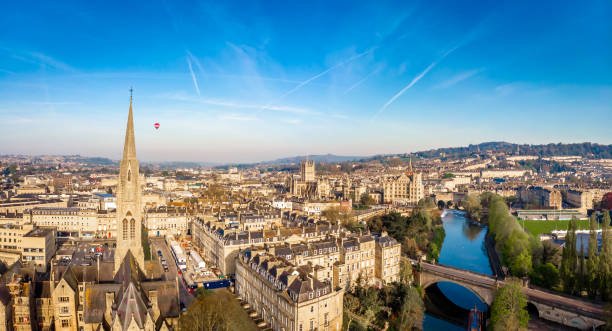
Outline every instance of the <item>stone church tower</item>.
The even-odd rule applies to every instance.
[[[136,157],[136,153],[134,133],[132,103],[132,97],[130,97],[130,105],[124,145],[123,157],[120,163],[120,170],[117,188],[117,245],[115,253],[115,261],[114,274],[118,271],[128,251],[132,253],[141,270],[145,271],[143,247],[141,241],[142,208],[141,205],[141,191],[139,171],[139,163]]]

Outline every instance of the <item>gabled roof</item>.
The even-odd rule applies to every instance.
[[[121,298],[117,306],[115,318],[119,318],[120,323],[122,326],[123,330],[127,330],[133,318],[139,328],[143,329],[145,325],[148,312],[146,303],[142,296],[142,293],[138,290],[133,282],[130,282],[120,295]]]
[[[117,272],[114,277],[114,283],[122,284],[123,288],[127,288],[127,286],[130,282],[139,283],[144,279],[144,275],[134,257],[132,253],[128,250]]]
[[[78,281],[75,274],[70,266],[69,266],[63,274],[61,279],[65,280],[68,285],[76,292],[78,288]]]

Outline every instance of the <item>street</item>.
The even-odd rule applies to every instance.
[[[158,237],[150,239],[153,256],[161,265],[161,260],[157,252],[160,249],[162,253],[162,257],[166,259],[166,262],[168,266],[168,272],[162,272],[162,280],[175,280],[178,276],[178,281],[179,291],[180,300],[186,307],[190,305],[194,299],[194,296],[189,292],[183,279],[182,275],[178,275],[178,268],[175,260],[172,254],[170,249],[166,243],[164,238]]]

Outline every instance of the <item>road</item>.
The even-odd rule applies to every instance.
[[[163,238],[151,238],[151,245],[153,252],[154,257],[161,263],[159,255],[157,253],[158,250],[161,250],[163,259],[165,257],[168,267],[168,272],[162,272],[162,280],[174,280],[178,277],[179,294],[181,302],[187,307],[191,304],[194,299],[194,297],[187,288],[182,275],[178,275],[178,267],[174,258],[168,246]]]

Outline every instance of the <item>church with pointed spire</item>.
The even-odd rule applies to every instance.
[[[49,288],[53,305],[55,307],[54,324],[56,330],[119,331],[169,331],[178,330],[178,321],[180,313],[180,304],[178,283],[163,276],[158,265],[149,275],[145,274],[147,262],[153,264],[159,262],[153,261],[145,261],[141,237],[142,221],[141,182],[136,154],[132,97],[131,97],[122,159],[120,163],[120,172],[117,187],[117,243],[113,261],[96,260],[96,265],[67,265],[57,264],[51,266]]]
[[[117,188],[117,248],[115,252],[115,273],[119,268],[121,263],[129,251],[131,252],[139,266],[144,271],[145,267],[144,262],[144,254],[141,239],[142,217],[141,194],[141,187],[139,171],[139,163],[136,157],[135,137],[133,115],[133,100],[130,96],[130,102],[123,153],[122,159],[120,163],[120,170]]]

